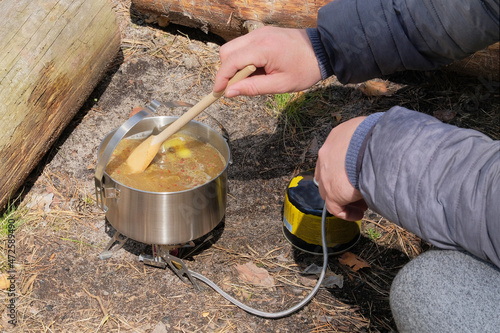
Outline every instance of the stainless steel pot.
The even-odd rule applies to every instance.
[[[163,116],[144,118],[148,114],[142,110],[121,127],[108,134],[102,141],[98,151],[98,163],[96,169],[96,193],[98,204],[106,213],[106,217],[113,227],[123,235],[143,243],[152,244],[182,244],[207,234],[221,221],[225,213],[227,198],[227,168],[230,158],[230,151],[227,141],[218,133],[206,125],[192,120],[180,131],[189,134],[202,141],[209,143],[219,150],[226,161],[226,165],[223,171],[214,179],[204,184],[189,190],[174,192],[148,192],[129,187],[114,180],[105,172],[105,168],[113,151],[120,140],[124,137],[134,136],[145,137],[150,135],[154,131],[160,131],[167,125],[178,118]]]

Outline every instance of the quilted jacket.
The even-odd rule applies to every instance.
[[[500,267],[500,143],[476,131],[447,125],[430,116],[397,106],[386,112],[370,115],[357,129],[352,139],[346,158],[346,167],[351,183],[360,190],[370,208],[440,248],[465,250]],[[318,14],[318,26],[307,30],[318,60],[323,79],[335,74],[341,83],[354,83],[404,70],[431,70],[473,53],[499,40],[499,0],[335,0],[322,8]]]

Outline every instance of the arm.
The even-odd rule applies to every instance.
[[[250,64],[260,67],[260,75],[254,75],[234,85],[225,92],[227,97],[298,91],[308,88],[321,79],[334,75],[343,83],[354,83],[403,70],[429,70],[466,56],[499,40],[499,0],[336,0],[319,9],[317,28],[304,30],[264,27],[231,41],[220,47],[221,66],[215,78],[214,91],[219,92],[225,88],[229,79],[240,69]]]
[[[451,0],[336,0],[319,9],[317,28],[307,30],[320,66],[322,79],[335,74],[342,83],[354,83],[404,70],[429,70],[467,56],[494,43],[499,40],[499,0]]]
[[[462,129],[442,123],[430,116],[398,107],[394,107],[378,120],[364,140],[365,148],[361,150],[361,155],[351,151],[347,154],[357,154],[361,159],[358,171],[359,188],[368,206],[393,222],[409,230],[438,247],[448,249],[463,249],[500,267],[500,143],[474,130]]]

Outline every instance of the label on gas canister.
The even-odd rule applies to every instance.
[[[317,188],[313,183],[313,172],[305,172],[296,177],[290,182],[285,198],[283,219],[284,227],[293,237],[285,235],[292,244],[300,248],[306,246],[302,241],[308,244],[321,246],[322,242],[321,237],[321,213],[324,202],[320,196]],[[355,243],[360,234],[360,221],[353,222],[344,220],[328,214],[325,223],[327,247],[332,248],[343,248],[347,245]]]
[[[284,214],[284,224],[288,231],[309,244],[321,245],[321,216],[305,214],[287,200],[285,201]],[[328,247],[334,247],[340,244],[347,243],[351,241],[359,235],[360,226],[360,222],[345,221],[334,216],[331,216],[326,218],[326,239]]]

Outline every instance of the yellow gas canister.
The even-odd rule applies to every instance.
[[[285,237],[293,246],[302,251],[314,254],[322,254],[321,227],[321,219],[324,202],[319,193],[318,187],[314,183],[314,170],[308,170],[293,178],[290,182],[286,191],[283,216],[283,232]],[[360,231],[361,221],[347,221],[336,217],[328,213],[326,219],[326,240],[329,254],[336,254],[344,252],[353,246],[358,240],[360,236]]]

